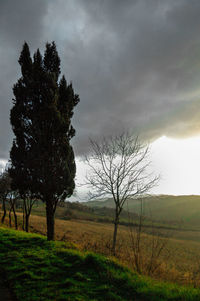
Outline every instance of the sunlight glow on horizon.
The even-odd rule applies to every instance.
[[[166,136],[162,136],[150,144],[150,149],[151,171],[156,175],[160,174],[161,178],[158,184],[150,193],[155,194],[187,195],[200,195],[200,136],[193,137],[185,139],[178,139],[170,138]],[[77,168],[76,183],[76,192],[70,200],[77,201],[88,200],[87,193],[88,191],[85,186],[80,186],[80,183],[84,182],[85,175],[88,167],[80,157],[76,157]],[[0,166],[2,172],[7,162],[6,160],[0,160]]]
[[[165,136],[162,136],[150,144],[150,149],[151,171],[156,175],[160,174],[161,178],[158,184],[150,193],[155,194],[187,195],[200,195],[200,136],[183,139],[179,139],[169,138]],[[84,162],[78,158],[76,159],[77,165],[77,182],[81,183],[84,181],[85,171],[88,169]],[[78,201],[87,200],[86,187],[77,187],[77,196],[75,197]]]
[[[162,136],[151,144],[152,156],[152,166],[153,170],[161,175],[161,179],[159,185],[153,191],[154,193],[173,194],[177,195],[192,194],[196,194],[200,195],[200,136],[183,139],[175,139]]]

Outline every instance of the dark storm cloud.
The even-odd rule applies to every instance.
[[[43,17],[46,12],[46,6],[45,1],[40,1],[38,0],[34,1],[20,0],[16,1],[6,0],[1,0],[0,3],[0,158],[8,159],[12,140],[12,135],[9,120],[9,112],[12,105],[12,87],[19,75],[19,69],[17,61],[18,59],[19,53],[25,40],[29,41],[31,46],[36,47],[40,46],[40,42],[43,38],[42,25],[43,21]]]
[[[198,118],[195,119],[192,113],[193,103],[198,103],[199,98],[200,70],[200,40],[199,35],[200,21],[199,17],[200,9],[200,1],[143,1],[80,1],[78,8],[79,32],[78,38],[66,37],[65,51],[63,52],[64,70],[73,80],[75,85],[80,93],[81,101],[74,120],[79,132],[77,136],[77,150],[81,152],[87,148],[86,137],[91,136],[104,135],[118,131],[123,128],[133,128],[137,131],[142,130],[148,139],[152,139],[164,134],[179,137],[198,133]]]
[[[87,151],[88,137],[96,137],[113,133],[128,128],[133,128],[138,132],[142,131],[147,139],[153,139],[162,135],[181,137],[200,133],[200,88],[200,37],[199,33],[200,25],[200,1],[196,0],[133,0],[119,1],[115,0],[101,1],[86,0],[20,1],[0,1],[0,46],[1,62],[0,83],[1,121],[0,125],[2,130],[0,139],[1,147],[0,157],[7,158],[11,139],[8,117],[12,92],[11,87],[18,75],[17,59],[24,39],[29,42],[32,50],[42,46],[47,41],[55,40],[61,57],[62,69],[68,80],[72,80],[76,92],[80,94],[81,101],[76,108],[73,122],[77,132],[74,142],[77,155]]]

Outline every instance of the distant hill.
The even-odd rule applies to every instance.
[[[181,223],[185,226],[194,227],[200,228],[200,196],[196,195],[175,196],[171,195],[157,195],[153,196],[144,197],[142,200],[143,201],[144,215],[159,222],[170,223]],[[91,208],[100,208],[105,207],[110,208],[114,208],[114,202],[111,198],[87,202],[83,204]],[[141,211],[141,199],[134,199],[127,202],[129,203],[124,205],[124,210],[130,209],[128,210],[136,215]]]
[[[69,220],[74,219],[86,220],[91,221],[102,222],[106,223],[109,222],[109,223],[113,222],[113,217],[114,219],[115,212],[114,208],[104,207],[105,206],[95,207],[91,207],[84,204],[86,203],[72,202],[64,202],[66,203],[58,204],[56,212],[55,217],[59,219]],[[128,217],[128,213],[126,210],[122,211],[120,221],[123,225],[129,223],[129,220],[136,222],[138,221],[138,214],[134,213],[131,212]],[[45,216],[45,206],[43,203],[39,202],[38,203],[34,205],[32,210],[32,214],[35,215]]]
[[[157,226],[196,230],[200,230],[200,196],[194,195],[179,196],[167,195],[155,195],[142,198],[144,211],[142,215],[145,215],[145,225],[151,225],[152,221],[156,222]],[[113,218],[115,213],[113,200],[109,198],[107,199],[103,199],[87,202],[67,202],[63,203],[63,206],[58,206],[56,212],[56,218],[67,220],[72,219],[78,219],[101,222],[113,222]],[[130,222],[137,223],[138,219],[138,214],[140,214],[141,208],[141,199],[136,199],[130,200],[124,205],[124,209],[121,214],[120,219],[120,223],[125,225]],[[45,216],[45,207],[43,203],[39,202],[33,207],[32,214]],[[130,212],[128,216],[128,211]]]

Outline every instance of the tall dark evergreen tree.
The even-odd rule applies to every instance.
[[[75,187],[74,179],[76,171],[74,153],[70,143],[71,138],[75,135],[75,131],[71,124],[71,120],[74,108],[79,101],[79,97],[74,92],[72,84],[67,84],[64,75],[60,80],[60,59],[57,52],[55,43],[46,43],[46,49],[43,58],[38,49],[35,54],[32,61],[29,50],[28,45],[24,44],[19,61],[21,68],[22,76],[14,87],[14,105],[11,111],[11,122],[15,137],[10,154],[12,166],[10,170],[11,177],[13,178],[13,185],[17,187],[22,195],[29,194],[33,197],[42,199],[46,204],[47,228],[47,236],[48,240],[54,239],[54,217],[57,204],[61,199],[71,196]]]

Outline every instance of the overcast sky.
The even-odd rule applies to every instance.
[[[200,134],[200,11],[200,0],[194,0],[100,0],[36,0],[32,1],[24,0],[0,0],[0,159],[8,159],[13,136],[9,123],[9,114],[12,103],[12,87],[20,75],[20,69],[17,61],[24,41],[28,42],[32,53],[39,47],[42,51],[46,42],[54,40],[61,58],[62,73],[66,74],[67,81],[72,81],[76,93],[80,94],[80,102],[75,110],[73,124],[77,132],[74,142],[75,151],[77,155],[87,153],[89,137],[95,138],[129,128],[142,133],[147,139],[151,141],[164,135],[170,137],[182,138]]]

